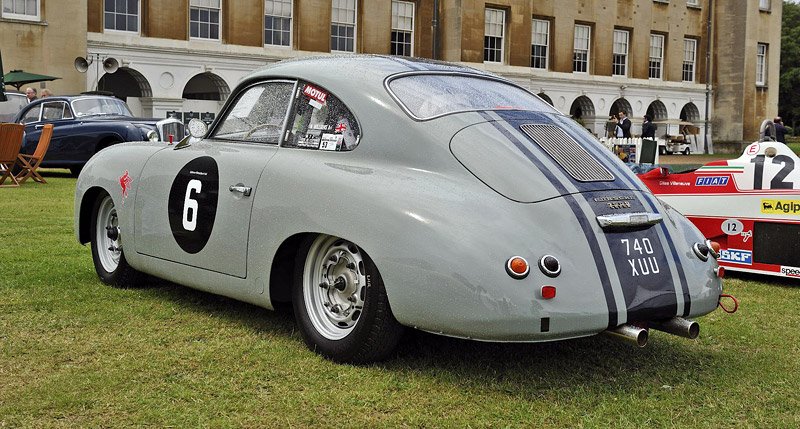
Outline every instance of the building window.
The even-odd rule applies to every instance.
[[[392,1],[392,19],[391,48],[390,52],[392,55],[413,56],[414,24],[414,3],[405,1]]]
[[[2,12],[1,16],[4,18],[28,20],[33,20],[38,21],[40,18],[40,0],[27,0],[23,1],[19,0],[2,0]]]
[[[574,44],[573,67],[573,72],[588,73],[588,69],[590,50],[591,27],[584,25],[576,25],[574,33]]]
[[[771,9],[771,7],[770,0],[759,0],[759,9],[763,11],[770,11]]]
[[[485,8],[485,27],[484,50],[484,62],[502,63],[504,58],[503,51],[505,16],[505,11],[497,9]]]
[[[649,79],[662,79],[663,60],[664,40],[664,35],[651,35],[650,38],[649,71]]]
[[[700,5],[700,1],[698,0],[687,0],[687,5],[690,6],[699,7]]]
[[[531,58],[531,67],[537,69],[548,69],[548,58],[549,30],[550,22],[546,20],[533,19],[532,24],[532,35]]]
[[[697,41],[693,39],[684,39],[684,54],[682,70],[682,81],[687,82],[694,82],[695,80],[696,55]]]
[[[332,0],[331,37],[331,51],[355,52],[355,36],[357,11],[356,0]]]
[[[107,30],[113,30],[133,32],[139,32],[139,0],[104,0],[104,28]]]
[[[220,6],[221,0],[190,0],[190,37],[195,38],[219,40],[220,28]]]
[[[626,30],[614,30],[613,37],[614,41],[613,46],[612,71],[612,75],[617,76],[627,76],[627,65],[629,41],[629,32]]]
[[[265,20],[264,45],[291,46],[292,0],[265,0]]]
[[[756,71],[756,85],[761,86],[765,86],[767,83],[767,61],[768,45],[760,43],[757,46]]]

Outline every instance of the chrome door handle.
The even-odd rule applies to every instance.
[[[243,184],[239,183],[240,184],[232,185],[229,187],[229,191],[235,193],[239,193],[246,197],[251,195],[252,190],[251,187],[244,186]]]

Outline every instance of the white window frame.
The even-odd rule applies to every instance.
[[[548,70],[549,68],[549,58],[550,24],[550,20],[532,18],[531,35],[531,67],[535,69]],[[544,67],[534,67],[534,58],[541,59],[541,56],[534,56],[534,47],[544,47]]]
[[[341,52],[354,53],[358,52],[357,40],[358,4],[358,0],[332,0],[331,31],[332,31],[334,25],[345,27],[351,26],[353,30],[353,50],[351,51],[334,50],[331,42],[331,52]],[[341,20],[336,20],[341,16],[342,10],[346,14],[351,11],[352,10],[353,20],[349,22]],[[331,34],[331,38],[334,38],[333,34]],[[350,7],[352,4],[352,9]]]
[[[696,39],[684,38],[684,52],[682,66],[682,82],[696,82],[697,48],[698,44]],[[687,80],[687,65],[691,65],[691,78]]]
[[[502,9],[492,8],[486,7],[484,17],[485,17],[484,46],[484,63],[505,64],[505,46],[506,24],[506,11]],[[486,41],[488,36],[499,40],[499,61],[487,60],[487,54],[490,50],[496,52],[498,51],[497,47],[488,47]],[[499,28],[499,36],[497,31]]]
[[[14,9],[13,8],[14,0],[2,0],[0,7],[0,17],[7,19],[13,19],[31,21],[41,21],[41,0],[35,0],[35,14],[9,12],[5,12],[6,4],[10,4],[10,8]]]
[[[215,0],[189,0],[189,34],[190,40],[213,41],[221,41],[222,27],[223,18],[222,17],[222,2],[225,0],[217,0],[219,6],[215,7],[209,4],[210,2]],[[218,28],[218,33],[216,38],[209,37],[193,36],[191,34],[191,10],[194,8],[201,9],[216,10],[218,13],[218,20],[217,24]],[[202,5],[192,5],[196,2],[205,3]]]
[[[115,11],[109,12],[105,10],[105,1],[103,7],[103,32],[116,32],[130,34],[140,34],[142,25],[141,16],[142,0],[137,0],[137,9],[136,13],[137,23],[137,31],[127,30],[120,30],[116,28],[112,28],[110,29],[105,27],[106,21],[106,13],[113,13],[115,16],[119,14]],[[129,13],[125,15],[131,15]]]
[[[415,47],[414,44],[415,33],[414,29],[415,25],[415,16],[416,10],[414,2],[397,0],[392,0],[392,19],[391,32],[396,33],[394,32],[406,34],[410,36],[410,46],[408,56],[414,56]],[[406,43],[393,42],[389,42],[398,45],[406,46]],[[405,14],[401,15],[401,8],[403,12],[407,12],[410,7],[410,15]]]
[[[687,6],[694,7],[700,7],[700,0],[687,0]]]
[[[294,8],[293,6],[294,0],[265,0],[264,5],[264,37],[263,41],[265,46],[290,49],[293,45],[293,20]],[[267,43],[266,38],[266,30],[267,32],[266,21],[267,17],[282,19],[289,19],[289,41],[287,45],[271,43]],[[289,5],[289,15],[287,16],[267,13],[268,9],[267,3],[272,3],[274,13],[274,7],[276,2],[282,5],[288,3]],[[274,33],[276,30],[273,26],[270,30]]]
[[[648,75],[650,79],[659,80],[663,80],[663,72],[664,68],[663,66],[664,58],[663,60],[665,38],[664,35],[656,34],[650,34],[650,45],[649,62]],[[657,76],[654,76],[654,72],[657,72]],[[657,63],[657,67],[653,66]]]
[[[573,73],[583,73],[587,74],[590,72],[591,56],[591,36],[592,30],[591,26],[582,24],[576,24],[574,28],[573,68]],[[575,57],[579,54],[585,54],[585,60],[583,60],[585,70],[576,70],[576,65],[577,61]],[[578,33],[582,33],[585,29],[585,36]]]
[[[759,10],[762,11],[771,11],[771,0],[759,0]]]
[[[768,55],[768,45],[763,43],[757,43],[756,67],[756,71],[755,84],[758,86],[767,86],[767,71],[768,67],[767,63]]]
[[[630,44],[630,31],[621,29],[614,29],[613,34],[612,65],[612,76],[628,77],[628,63]],[[624,60],[621,62],[617,61],[620,56]],[[618,73],[619,70],[623,73]]]

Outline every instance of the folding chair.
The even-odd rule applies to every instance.
[[[46,180],[36,171],[41,163],[48,149],[53,132],[53,124],[45,124],[41,132],[40,137],[33,155],[19,153],[18,158],[20,163],[21,171],[16,175],[19,185],[23,184],[27,179],[31,178],[35,181],[40,183],[47,184]]]
[[[0,126],[0,166],[4,167],[0,175],[0,187],[19,187],[19,182],[12,173],[19,160],[18,155],[21,148],[24,132],[24,126],[20,124],[8,123],[2,123]],[[13,183],[9,185],[2,185],[9,177]]]

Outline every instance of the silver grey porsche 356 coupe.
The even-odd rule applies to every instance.
[[[698,336],[699,326],[692,318],[715,311],[723,290],[714,245],[676,211],[658,201],[636,177],[581,126],[517,84],[484,72],[452,64],[379,56],[352,56],[292,60],[263,68],[241,81],[209,129],[197,121],[189,126],[192,136],[174,145],[163,142],[126,143],[110,147],[93,156],[79,176],[75,198],[75,232],[80,243],[90,243],[96,271],[103,282],[123,288],[143,283],[143,273],[268,308],[291,301],[302,336],[311,349],[338,362],[367,363],[390,356],[405,326],[454,337],[501,342],[540,342],[611,333],[644,346],[651,328],[690,338]]]

